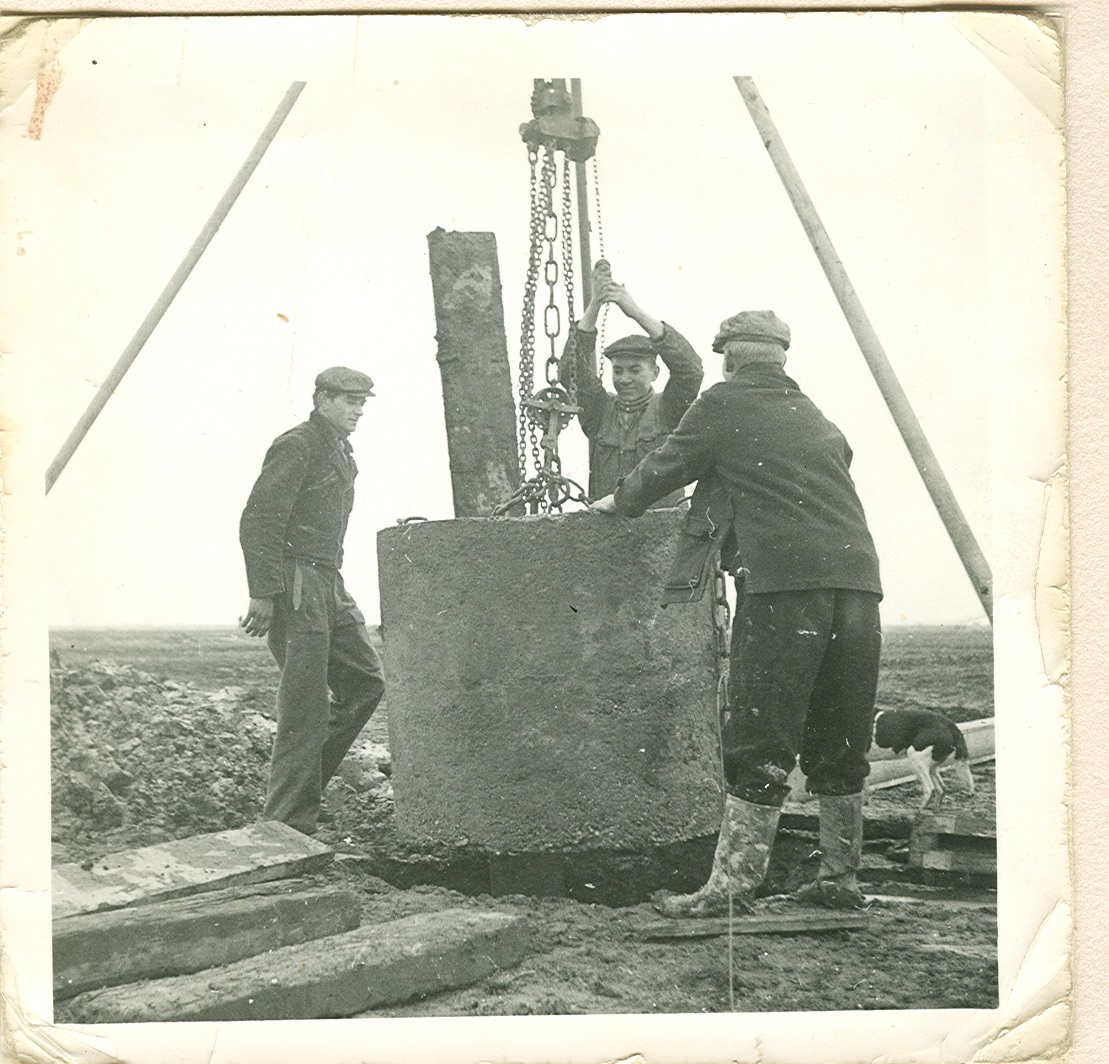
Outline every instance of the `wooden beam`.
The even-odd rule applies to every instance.
[[[459,909],[449,909],[411,916],[248,958],[216,970],[88,992],[61,1004],[54,1017],[57,1022],[86,1023],[338,1018],[471,984],[519,963],[532,949],[525,920],[519,915]]]
[[[57,1001],[96,988],[189,973],[221,966],[274,949],[354,930],[361,922],[361,902],[356,893],[338,888],[304,889],[301,881],[284,881],[210,892],[184,898],[104,912],[79,914],[53,921],[54,990]]]
[[[286,825],[275,822],[262,822],[245,828],[194,836],[161,844],[110,854],[90,865],[66,864],[55,866],[53,874],[53,914],[56,919],[82,912],[91,912],[189,895],[209,890],[288,877],[321,869],[334,858],[333,850]]]
[[[752,78],[736,76],[734,80],[837,299],[935,506],[989,620],[993,621],[992,574],[988,564],[909,402],[826,230]]]
[[[132,339],[103,382],[46,472],[46,493],[50,490],[162,318],[225,219],[304,88],[306,82],[293,82],[240,169]]]
[[[799,909],[790,913],[758,913],[735,916],[731,923],[731,934],[738,935],[816,933],[830,931],[864,929],[869,922],[865,911],[852,912],[823,911]],[[670,919],[653,922],[636,929],[637,937],[649,941],[712,937],[717,937],[729,934],[729,921],[727,917],[709,918]]]
[[[490,516],[495,507],[513,495],[520,483],[515,414],[508,360],[496,242],[493,233],[447,232],[440,228],[427,235],[436,322],[437,357],[441,374],[455,517]]]

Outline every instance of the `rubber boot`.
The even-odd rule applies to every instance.
[[[816,881],[797,890],[792,896],[796,900],[838,910],[865,909],[865,901],[858,885],[856,874],[861,862],[863,834],[862,794],[841,796],[819,796],[819,840],[821,860]]]
[[[652,899],[654,906],[666,916],[677,917],[727,916],[729,912],[729,895],[733,913],[749,912],[752,908],[754,893],[765,877],[780,815],[780,807],[757,805],[728,794],[711,874],[706,884],[694,894],[674,895],[667,891],[656,892]]]

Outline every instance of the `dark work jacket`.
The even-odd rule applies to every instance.
[[[268,449],[260,474],[252,490],[240,522],[240,541],[245,557],[249,594],[253,597],[268,597],[286,590],[283,559],[298,558],[339,568],[343,558],[343,543],[354,498],[354,483],[357,472],[349,442],[315,411],[308,420],[278,437]]]
[[[636,466],[615,492],[616,511],[631,517],[642,514],[651,501],[698,480],[673,572],[667,582],[667,601],[691,601],[700,597],[712,547],[721,544],[725,566],[741,567],[747,593],[839,588],[881,593],[878,559],[849,470],[851,451],[843,435],[777,365],[757,364],[741,368],[731,381],[715,385],[698,398],[666,441]]]
[[[589,441],[589,499],[594,500],[614,492],[618,482],[665,439],[697,396],[703,377],[702,362],[692,347],[676,330],[664,323],[664,335],[652,344],[658,356],[668,369],[669,377],[661,393],[653,391],[643,411],[621,416],[616,395],[606,392],[597,375],[595,352],[597,334],[574,326],[566,351],[573,359],[581,428]],[[681,489],[653,502],[653,508],[676,506],[683,496]],[[567,384],[566,371],[562,369],[563,382]]]

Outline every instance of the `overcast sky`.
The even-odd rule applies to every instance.
[[[990,413],[1040,351],[1059,346],[1062,149],[1050,116],[1037,98],[1037,28],[1011,15],[619,16],[528,25],[516,18],[95,19],[58,53],[59,86],[45,112],[40,140],[27,136],[35,85],[6,101],[0,139],[9,174],[6,351],[34,360],[43,402],[29,431],[49,461],[174,271],[293,79],[308,85],[238,203],[48,499],[51,624],[233,624],[247,600],[236,522],[270,440],[308,414],[314,374],[338,362],[370,372],[378,394],[352,441],[361,472],[343,572],[370,620],[378,619],[375,531],[405,516],[453,516],[425,235],[435,228],[493,231],[497,237],[514,374],[526,256],[529,167],[517,127],[529,118],[533,77],[582,77],[585,111],[602,129],[598,152],[606,255],[641,305],[685,333],[706,361],[706,388],[721,376],[710,342],[721,319],[743,308],[773,307],[794,333],[787,369],[853,444],[855,478],[882,558],[886,624],[976,622],[982,612],[730,77],[753,76],[987,558],[1012,547],[998,538],[998,510],[1016,489],[996,482],[1009,463]],[[1002,34],[1030,57],[1008,70],[971,41]],[[576,425],[563,434],[566,471],[585,481],[585,451]],[[1039,407],[1034,384],[1022,405],[1030,438],[1056,412]],[[612,313],[608,339],[633,330]]]

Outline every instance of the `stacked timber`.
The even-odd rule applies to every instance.
[[[910,839],[909,862],[911,867],[932,871],[951,872],[996,878],[997,866],[996,841],[996,827],[992,822],[966,817],[935,815],[921,815],[914,824]]]
[[[54,873],[54,983],[56,1019],[65,1023],[162,1022],[193,1020],[298,1019],[339,1017],[473,983],[518,963],[529,951],[526,923],[516,914],[455,908],[362,926],[362,903],[357,893],[310,878],[329,867],[334,851],[282,824],[265,823],[111,855],[93,864],[59,866]]]

